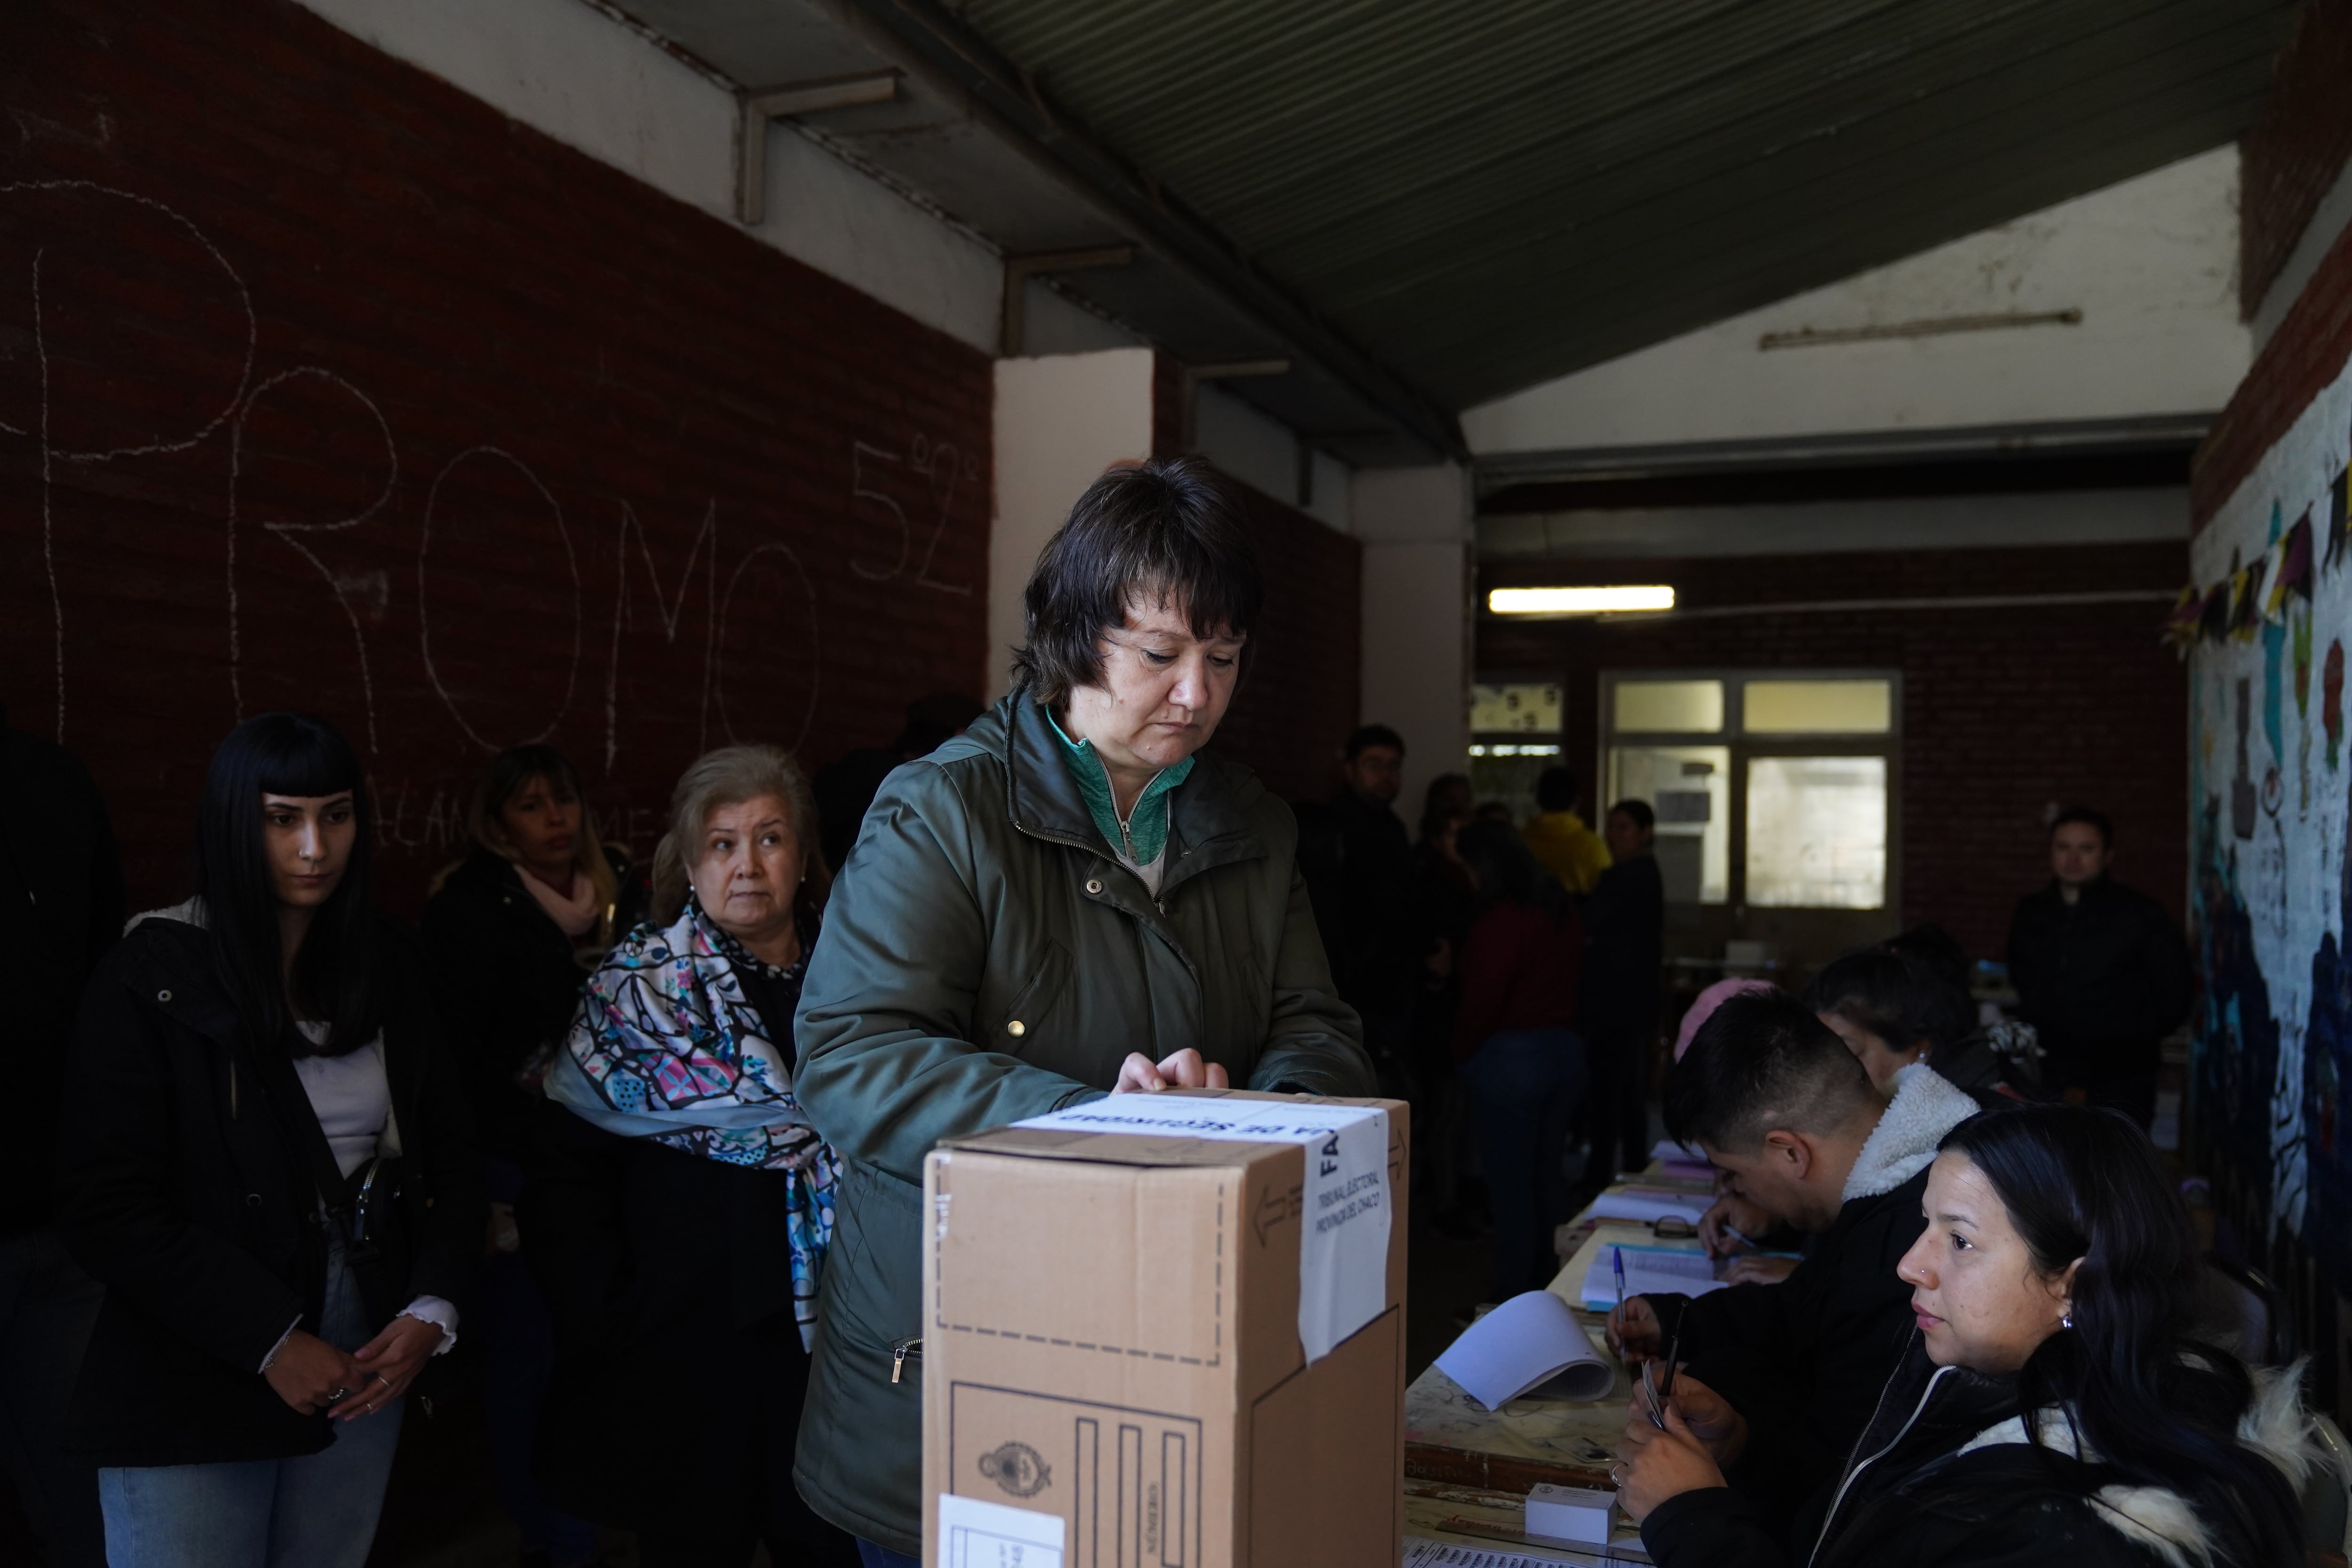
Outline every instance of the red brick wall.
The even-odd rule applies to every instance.
[[[2245,313],[2252,314],[2352,153],[2352,102],[2342,85],[2352,73],[2352,0],[2312,0],[2277,60],[2273,86],[2257,121],[2242,140],[2241,248],[2241,297]]]
[[[16,724],[79,751],[110,798],[137,900],[172,894],[205,759],[239,713],[297,705],[334,718],[362,748],[375,788],[389,900],[413,912],[427,874],[455,853],[455,805],[489,748],[546,734],[583,766],[599,817],[640,852],[650,848],[671,783],[697,750],[731,737],[795,745],[812,763],[896,733],[904,702],[925,690],[982,687],[991,417],[987,358],[372,49],[283,0],[84,1],[0,11],[0,89],[15,132],[0,144],[0,693]]]
[[[1559,670],[1568,684],[1564,760],[1584,778],[1596,777],[1600,673],[1630,668],[1886,668],[1903,672],[1900,854],[1904,921],[1939,921],[1977,956],[1999,956],[2015,900],[2048,877],[2042,823],[2049,802],[2096,804],[2116,821],[2120,876],[2180,911],[2187,872],[2180,814],[2187,789],[2187,694],[2184,669],[2156,640],[2166,605],[2152,599],[2136,603],[1929,611],[1891,608],[1598,624],[1572,621],[1507,624],[1482,616],[1475,638],[1480,670]],[[2187,567],[2179,543],[2110,546],[1486,565],[1481,588],[1528,583],[1672,582],[1683,609],[1844,600],[2178,589]]]
[[[1217,750],[1253,767],[1275,792],[1288,800],[1324,797],[1337,784],[1334,760],[1360,712],[1360,545],[1314,517],[1234,479],[1246,508],[1265,574],[1268,599],[1251,658],[1251,668],[1217,736]],[[1182,414],[1181,364],[1165,353],[1155,356],[1153,437],[1156,455],[1171,455],[1180,449]]]

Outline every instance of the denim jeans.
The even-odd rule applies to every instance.
[[[68,1259],[55,1228],[41,1227],[0,1238],[0,1464],[14,1478],[35,1535],[43,1543],[40,1562],[49,1568],[98,1568],[105,1560],[95,1468],[59,1452],[66,1408],[103,1294],[102,1288]]]
[[[346,1424],[335,1423],[333,1442],[319,1454],[289,1459],[100,1469],[98,1479],[110,1568],[362,1568],[371,1550],[400,1433],[405,1399]],[[321,1338],[346,1351],[356,1350],[371,1338],[358,1283],[337,1247],[330,1257]]]
[[[1459,1069],[1471,1092],[1481,1164],[1486,1180],[1494,1221],[1495,1299],[1498,1300],[1547,1285],[1557,1268],[1551,1233],[1567,1214],[1568,1185],[1561,1168],[1575,1108],[1587,1085],[1584,1046],[1573,1030],[1559,1028],[1500,1032],[1488,1037]]]

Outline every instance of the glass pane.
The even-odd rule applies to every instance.
[[[1746,898],[1754,906],[1870,910],[1885,907],[1886,871],[1886,758],[1885,757],[1755,757],[1748,763]]]
[[[1614,730],[1619,732],[1715,733],[1723,729],[1724,702],[1723,683],[1718,680],[1627,680],[1615,684]]]
[[[1885,734],[1892,729],[1892,682],[1885,679],[1848,679],[1841,680],[1749,680],[1743,692],[1743,727],[1749,733],[1830,734]]]
[[[1523,732],[1558,734],[1562,727],[1562,692],[1558,683],[1474,684],[1473,688],[1470,728],[1474,733]]]
[[[1724,746],[1612,747],[1608,753],[1608,803],[1632,798],[1650,803],[1657,819],[1654,850],[1669,903],[1723,904],[1728,898],[1728,748]]]

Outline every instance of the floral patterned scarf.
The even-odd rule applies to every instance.
[[[788,1061],[790,1018],[764,1021],[746,995],[736,967],[760,963],[713,924],[689,895],[686,907],[667,929],[642,924],[612,948],[590,980],[563,1050],[556,1054],[544,1084],[550,1098],[600,1128],[621,1136],[653,1140],[688,1153],[733,1164],[789,1173],[788,1233],[796,1318],[805,1342],[814,1342],[818,1280],[834,1230],[837,1157],[816,1131],[793,1093]],[[771,1028],[785,1033],[782,1049],[763,1032]]]

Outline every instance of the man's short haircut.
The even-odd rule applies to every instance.
[[[1578,799],[1577,781],[1574,773],[1567,767],[1555,765],[1545,769],[1538,778],[1535,793],[1539,808],[1546,812],[1573,810]]]
[[[2052,822],[2050,831],[2053,837],[2059,827],[2072,824],[2087,825],[2100,834],[2103,848],[2113,848],[2114,832],[2111,819],[2104,813],[2089,806],[2076,805],[2062,810]]]
[[[1402,756],[1406,749],[1402,736],[1390,726],[1375,723],[1360,726],[1350,733],[1345,743],[1343,753],[1344,760],[1352,763],[1367,748],[1382,747],[1393,750]]]
[[[1654,810],[1648,803],[1638,799],[1628,798],[1616,803],[1608,808],[1611,815],[1622,814],[1628,817],[1638,830],[1644,833],[1654,832],[1655,818]]]
[[[1102,637],[1126,625],[1130,603],[1166,604],[1182,609],[1196,637],[1227,633],[1246,638],[1259,618],[1265,596],[1262,571],[1239,500],[1210,466],[1196,458],[1181,457],[1114,467],[1088,487],[1040,553],[1024,594],[1027,643],[1013,656],[1013,684],[1042,705],[1058,706],[1074,688],[1100,683]],[[1241,658],[1245,671],[1252,646],[1244,640]]]
[[[1801,1000],[1776,989],[1734,995],[1724,1001],[1699,1029],[1689,1050],[1666,1076],[1663,1106],[1667,1132],[1681,1142],[1738,1152],[1756,1149],[1776,1129],[1818,1134],[1835,1131],[1871,1105],[1876,1094],[1862,1064],[1842,1041]]]

